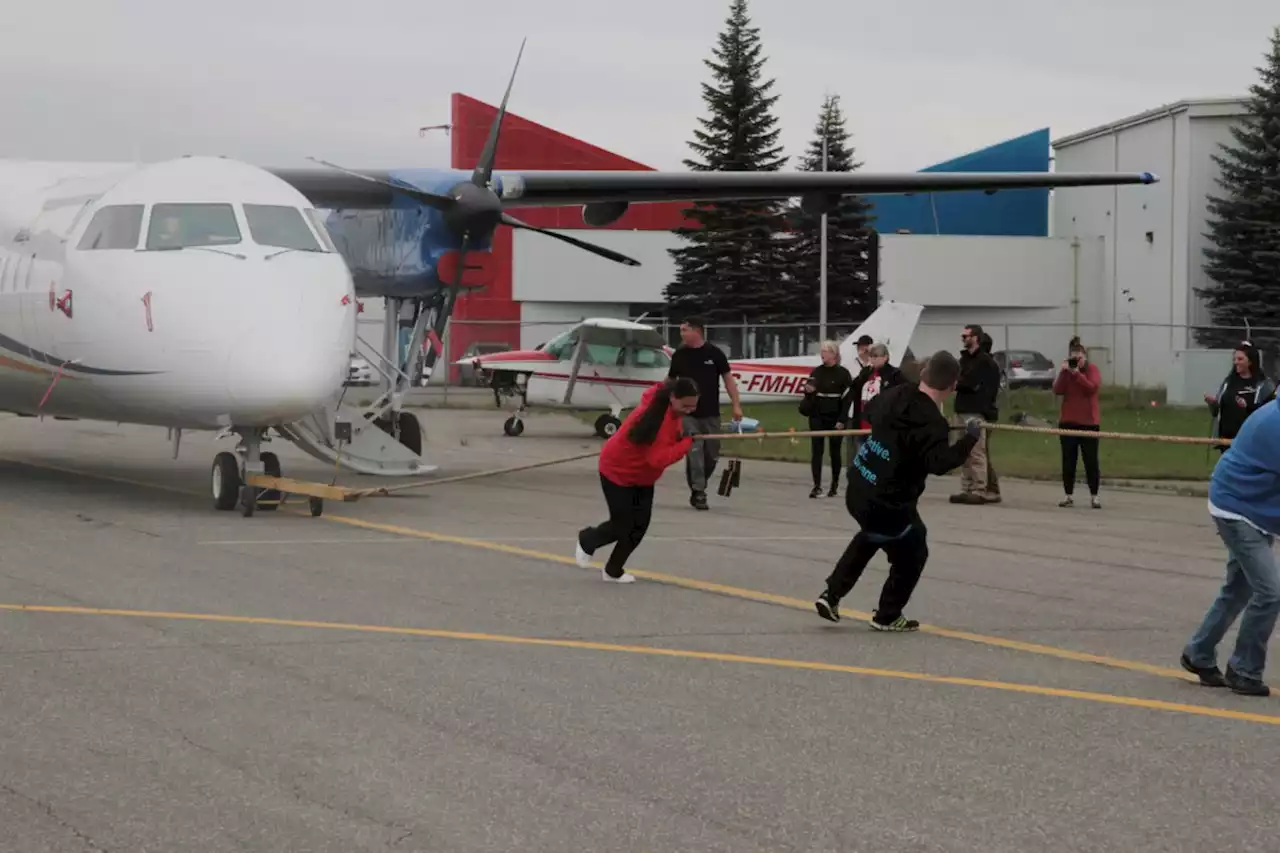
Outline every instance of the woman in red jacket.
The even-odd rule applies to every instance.
[[[1053,384],[1054,393],[1062,396],[1058,429],[1096,432],[1100,430],[1099,395],[1101,376],[1098,367],[1088,361],[1087,350],[1074,338],[1069,349],[1069,358],[1064,363]],[[1062,507],[1074,506],[1073,495],[1078,454],[1083,456],[1088,486],[1091,496],[1091,506],[1096,509],[1101,507],[1099,495],[1100,479],[1098,452],[1098,439],[1075,436],[1060,436],[1062,452],[1062,473],[1065,499],[1058,504]]]
[[[667,468],[684,458],[692,446],[693,438],[683,435],[683,418],[693,412],[698,400],[698,388],[694,381],[686,377],[669,379],[648,389],[642,397],[641,403],[606,442],[599,457],[599,475],[610,518],[600,525],[579,531],[576,552],[577,565],[587,569],[594,552],[614,542],[614,547],[602,572],[603,580],[621,583],[633,583],[636,577],[624,571],[625,562],[640,543],[650,523],[655,484]]]

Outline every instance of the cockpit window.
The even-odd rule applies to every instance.
[[[103,207],[95,213],[77,246],[78,250],[132,250],[137,248],[145,206],[140,205],[113,205]]]
[[[328,252],[332,252],[336,253],[337,249],[327,228],[323,214],[319,211],[313,208],[308,208],[303,211],[311,223],[315,231]]]
[[[153,205],[149,226],[146,248],[150,250],[180,249],[190,247],[230,245],[241,243],[242,238],[232,205],[224,203],[162,203]]]
[[[308,227],[299,208],[284,205],[244,204],[244,210],[252,239],[259,245],[316,252],[323,251],[316,237]]]

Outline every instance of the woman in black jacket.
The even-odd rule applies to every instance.
[[[1236,347],[1233,353],[1233,370],[1223,381],[1216,395],[1206,394],[1205,401],[1209,406],[1214,422],[1212,433],[1214,437],[1233,439],[1251,413],[1276,395],[1276,383],[1267,377],[1261,367],[1259,351],[1246,340]],[[1224,452],[1227,446],[1217,445],[1217,451]]]
[[[845,428],[847,415],[853,402],[852,396],[854,381],[848,369],[842,365],[838,345],[833,341],[824,341],[821,346],[820,352],[822,363],[813,369],[806,383],[804,397],[800,405],[800,412],[808,417],[810,430],[841,430]],[[811,464],[813,483],[809,498],[816,498],[822,495],[821,480],[824,450],[824,437],[811,437]],[[837,496],[842,463],[841,454],[841,437],[833,436],[826,439],[830,449],[832,479],[828,496]]]

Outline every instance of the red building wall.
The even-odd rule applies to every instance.
[[[476,342],[502,342],[516,349],[520,344],[520,305],[513,300],[513,242],[511,228],[499,227],[494,234],[492,252],[487,264],[489,282],[485,288],[459,297],[450,334],[449,362],[461,357],[468,346]],[[653,170],[644,165],[508,112],[504,119],[495,166],[499,170]],[[456,92],[452,95],[451,168],[473,170],[481,154],[498,108]],[[689,202],[637,204],[606,229],[666,231],[692,224],[682,216]],[[524,208],[515,215],[537,227],[560,229],[584,228],[581,206],[550,208]]]

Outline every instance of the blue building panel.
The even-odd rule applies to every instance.
[[[1016,236],[1049,236],[1049,189],[1020,189],[988,194],[982,191],[869,197],[876,218],[873,225],[882,235],[906,231],[917,234]],[[1048,172],[1050,162],[1050,130],[1044,128],[921,170],[925,172],[979,171],[986,172]]]

